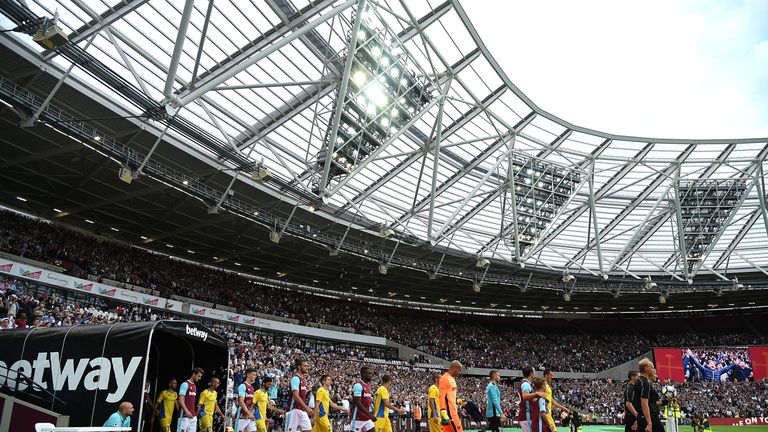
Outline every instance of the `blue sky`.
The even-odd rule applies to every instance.
[[[657,137],[686,138],[768,137],[768,0],[720,1],[659,1],[631,2],[605,1],[536,1],[483,0],[462,2],[463,6],[490,50],[515,84],[542,108],[575,124],[612,133]]]

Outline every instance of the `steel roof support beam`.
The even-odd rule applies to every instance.
[[[328,20],[343,12],[356,3],[356,0],[347,0],[325,14],[305,23],[303,15],[292,22],[293,25],[305,24],[297,30],[290,26],[285,26],[283,31],[278,31],[270,35],[269,39],[273,41],[269,46],[258,45],[263,49],[254,50],[249,49],[253,54],[238,63],[226,68],[219,69],[200,78],[195,88],[181,93],[171,101],[173,106],[182,107],[235,76],[252,65],[258,62],[303,36]],[[286,36],[288,30],[295,30]]]
[[[507,140],[501,136],[493,143],[476,156],[465,165],[462,170],[455,173],[444,182],[436,189],[435,194],[424,198],[412,208],[409,212],[402,215],[392,224],[394,226],[402,224],[420,211],[424,209],[432,198],[443,193],[467,174],[476,168],[489,157],[506,144]],[[513,127],[511,132],[515,133],[520,130],[533,120],[534,116],[530,115],[520,121],[517,125]]]
[[[324,10],[333,5],[334,0],[321,0],[311,4],[305,8],[293,19],[289,22],[279,24],[252,41],[234,53],[228,55],[226,59],[214,66],[207,72],[201,75],[198,81],[194,83],[190,83],[187,87],[180,91],[178,96],[181,98],[190,94],[197,86],[207,84],[209,81],[217,79],[231,68],[237,65],[247,61],[253,56],[267,47],[278,41],[290,32],[306,23],[308,19],[319,14]]]
[[[87,24],[74,31],[68,36],[69,44],[75,45],[95,34],[110,26],[124,17],[139,7],[148,2],[148,0],[124,0],[111,8],[99,17],[97,17]],[[58,54],[58,49],[46,51],[40,55],[46,62]],[[84,9],[87,13],[90,9]]]
[[[336,105],[330,126],[330,140],[327,142],[326,157],[323,167],[322,175],[319,184],[319,196],[323,199],[327,198],[326,189],[328,185],[330,171],[333,164],[334,151],[336,147],[336,142],[341,119],[347,100],[347,90],[354,58],[357,51],[357,43],[358,35],[362,22],[363,11],[367,0],[358,0],[356,11],[355,18],[351,32],[347,56],[337,95]]]
[[[590,167],[590,171],[588,175],[589,196],[589,200],[592,224],[593,232],[598,259],[598,266],[600,273],[603,277],[607,277],[607,273],[604,272],[602,260],[602,255],[600,241],[600,233],[598,225],[595,201],[594,180],[594,170],[595,164],[594,160]]]
[[[186,35],[189,25],[192,13],[194,9],[194,4],[195,0],[186,0],[179,25],[176,39],[166,79],[163,93],[165,97],[170,99],[173,94],[173,87],[175,82],[180,59],[183,52],[183,47],[186,40]]]
[[[680,166],[678,166],[674,175],[673,183],[675,194],[675,204],[676,216],[675,220],[677,228],[677,232],[678,252],[680,256],[680,262],[685,279],[689,279],[687,259],[687,251],[685,245],[685,236],[681,208],[681,199],[679,189]],[[669,264],[665,263],[665,269]]]
[[[757,179],[756,174],[760,170],[765,159],[768,154],[768,146],[766,144],[747,169],[741,171],[739,179],[745,181],[751,178],[752,181],[748,184],[745,190],[712,240],[703,252],[701,260],[695,265],[690,273],[691,277],[696,275],[701,266],[707,258],[733,220],[755,184]],[[684,246],[684,232],[682,232],[682,222],[679,198],[676,184],[676,207],[678,215],[678,234],[679,240]],[[682,263],[687,264],[687,250],[683,247],[680,251]],[[675,259],[675,254],[664,264],[667,266]],[[683,267],[687,278],[689,273],[686,265]],[[736,244],[731,243],[734,248]]]
[[[369,157],[361,161],[348,175],[343,178],[329,190],[327,188],[323,197],[326,198],[332,196],[344,187],[348,182],[371,162],[375,160],[378,155],[388,148],[390,144],[396,140],[407,130],[413,126],[416,122],[420,120],[423,115],[430,111],[432,107],[437,104],[440,98],[434,98],[417,113],[410,120],[378,147],[375,151],[371,153]]]
[[[766,275],[768,275],[768,272],[759,265],[755,263],[749,259],[745,257],[736,251],[733,251],[733,254],[737,256],[761,272]]]
[[[668,270],[667,268],[663,267],[642,255],[642,254],[636,252],[634,255],[642,259],[653,266],[665,273],[669,275],[675,279],[679,281],[684,282],[685,280],[678,275]]]
[[[335,87],[336,80],[329,80],[329,82],[313,86],[307,89],[271,113],[265,118],[258,122],[260,126],[256,128],[257,132],[250,136],[241,137],[236,140],[241,142],[239,148],[245,148],[255,143],[281,125],[284,121],[293,117],[305,109],[317,100],[329,94]],[[457,72],[465,67],[472,61],[479,56],[479,50],[474,50],[452,68]],[[413,29],[416,27],[410,27],[399,33],[399,39],[404,42],[409,40],[419,33]],[[430,13],[419,21],[423,21],[422,28],[432,24],[435,20],[429,20]]]
[[[558,213],[546,231],[542,239],[539,243],[530,248],[530,251],[524,259],[526,259],[535,254],[565,230],[585,212],[589,208],[586,206],[581,206],[572,212],[566,220],[561,223],[554,230],[550,231],[551,227],[558,219],[562,213]],[[609,192],[613,186],[617,184],[622,178],[638,165],[653,147],[653,143],[649,143],[635,155],[632,162],[628,163],[619,171],[595,193],[595,199],[599,200]],[[580,166],[583,166],[590,162],[606,149],[610,144],[612,140],[606,140],[600,147],[596,149],[592,157],[584,160]],[[493,238],[488,244],[494,243],[500,241],[504,232]],[[575,193],[569,200],[569,203],[575,197]],[[561,210],[565,209],[568,205],[564,205]]]
[[[363,191],[352,198],[351,202],[358,203],[364,200],[374,192],[387,183],[408,167],[417,161],[422,157],[422,151],[429,151],[435,143],[425,142],[423,150],[412,154],[363,190]],[[483,107],[478,105],[472,108],[448,126],[443,128],[442,136],[444,140],[458,131],[483,111]],[[489,104],[496,100],[506,91],[506,87],[500,87],[483,100],[483,104]],[[451,68],[455,75],[472,61],[463,61],[459,63],[460,67]],[[338,214],[349,209],[349,205],[345,205],[340,208]],[[475,54],[464,58],[467,60],[475,58]]]
[[[736,236],[732,240],[728,247],[721,255],[713,266],[716,269],[720,267],[730,256],[734,252],[737,245],[741,242],[757,221],[761,217],[761,213],[760,209],[757,209],[752,212],[748,219],[741,228]]]
[[[443,122],[443,118],[446,96],[450,90],[452,81],[452,75],[451,78],[443,87],[440,97],[440,104],[436,120],[431,133],[431,137],[433,137],[434,143],[433,169],[431,179],[431,186],[429,211],[427,229],[427,240],[431,242],[433,239],[433,231],[434,201],[437,183],[437,175],[439,167],[440,155],[440,151],[442,140]],[[416,194],[418,194],[419,185],[416,186]],[[484,179],[482,183],[486,181]]]
[[[640,194],[633,198],[632,202],[628,205],[606,225],[599,234],[595,234],[595,238],[585,247],[580,250],[572,259],[579,260],[601,240],[620,224],[627,217],[665,181],[670,176],[677,165],[673,165],[662,171]],[[676,158],[677,164],[684,162],[694,151],[695,145],[691,144]]]
[[[485,185],[488,179],[495,170],[498,169],[503,162],[507,161],[507,157],[499,157],[490,169],[488,169],[482,178],[464,198],[460,204],[456,207],[454,211],[446,220],[439,230],[435,238],[439,238],[451,222],[464,208],[467,203],[473,198],[474,198],[478,190]],[[511,141],[514,141],[515,137],[514,133],[504,137],[503,137],[505,144]],[[430,201],[434,203],[434,198]],[[515,177],[513,175],[509,177]]]
[[[762,216],[766,232],[768,235],[768,207],[766,204],[764,178],[765,180],[762,163],[761,163],[757,171],[754,181],[757,188],[758,197],[759,201],[759,210]]]

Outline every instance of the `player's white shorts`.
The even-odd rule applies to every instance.
[[[197,432],[197,417],[190,418],[186,417],[182,417],[179,419],[177,431],[180,432]]]
[[[360,421],[356,420],[354,423],[354,432],[365,432],[373,430],[375,428],[374,423],[374,422],[370,420]]]
[[[525,421],[520,421],[519,423],[520,429],[521,427],[522,432],[531,432],[532,428],[532,422],[529,420]]]
[[[249,432],[255,432],[257,429],[255,420],[250,419],[246,418],[241,418],[237,420],[237,431],[240,432],[246,431]]]
[[[312,425],[310,421],[309,417],[306,411],[298,409],[292,409],[286,414],[285,425],[285,432],[310,431],[312,430]]]

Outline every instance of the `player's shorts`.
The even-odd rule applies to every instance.
[[[353,432],[367,432],[373,430],[375,427],[374,422],[370,420],[366,420],[362,421],[356,420],[354,423],[354,428]]]
[[[167,423],[163,420],[161,420],[160,423],[160,432],[171,432],[171,423],[169,420]]]
[[[312,431],[315,432],[332,432],[332,427],[330,421],[327,417],[318,417],[315,422]]]
[[[197,418],[180,417],[178,424],[178,432],[197,432]]]
[[[259,419],[257,420],[256,421],[256,428],[257,432],[267,432],[267,424],[265,419]]]
[[[521,427],[522,432],[531,432],[532,428],[532,422],[529,420],[525,421],[520,421],[519,423],[520,429]]]
[[[200,432],[209,432],[212,430],[213,426],[213,416],[204,416],[200,418]]]
[[[246,418],[241,418],[236,420],[237,430],[239,432],[256,432],[257,429],[255,420],[250,419]]]
[[[374,424],[376,432],[392,432],[392,428],[391,423],[389,418],[378,418]]]
[[[500,416],[491,416],[493,417],[488,417],[488,429],[493,432],[497,432],[501,431],[501,420]]]
[[[430,432],[442,432],[442,426],[438,418],[431,418],[433,419],[429,419],[428,423]]]
[[[298,409],[292,409],[286,414],[285,425],[285,432],[310,431],[312,430],[312,425],[308,415],[306,411]]]

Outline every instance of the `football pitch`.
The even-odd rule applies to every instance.
[[[768,432],[768,426],[712,426],[712,432]],[[582,432],[623,432],[624,430],[623,426],[615,426],[594,425],[582,427]],[[692,428],[690,426],[680,425],[680,432],[692,432]],[[504,432],[520,432],[520,428],[504,428]],[[558,428],[558,431],[568,432],[568,429]],[[464,432],[477,432],[477,430],[467,430]]]

